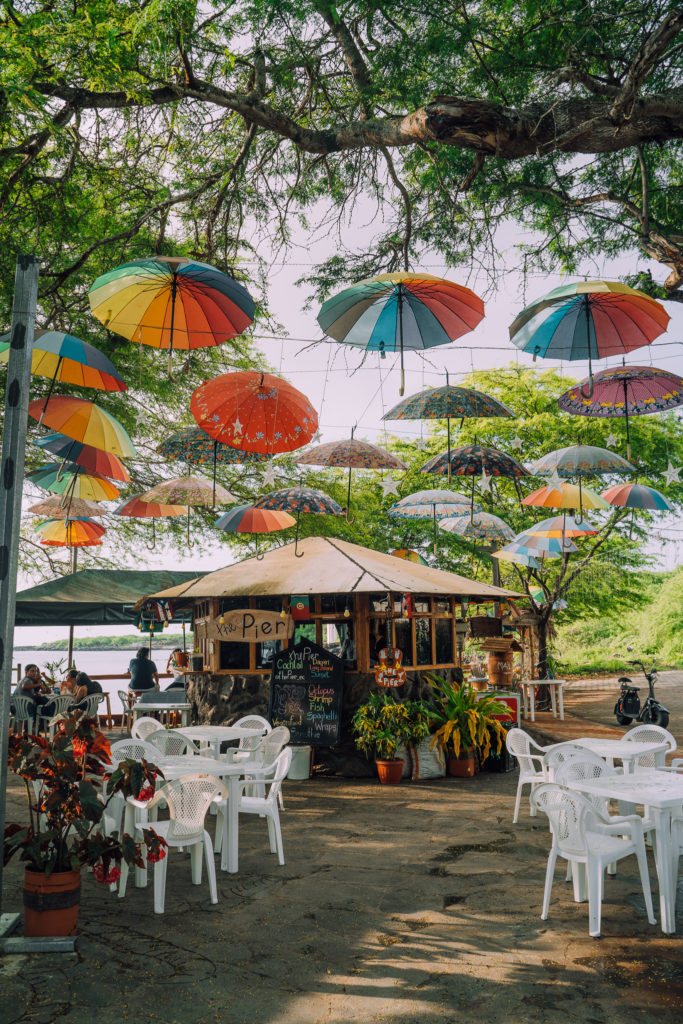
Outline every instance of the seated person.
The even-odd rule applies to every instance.
[[[185,673],[189,667],[189,658],[186,652],[179,648],[175,648],[171,653],[167,662],[166,671],[172,673],[173,679],[170,685],[165,689],[184,689],[185,685]]]
[[[33,716],[35,724],[39,716],[51,717],[54,713],[54,704],[46,695],[50,693],[50,689],[42,679],[50,679],[42,674],[37,665],[29,663],[26,667],[24,676],[15,689],[15,696],[29,696],[34,702]]]
[[[67,674],[64,684],[65,689],[73,695],[74,699],[74,703],[72,706],[74,710],[85,710],[87,706],[85,700],[85,698],[93,694],[100,694],[103,692],[101,686],[98,681],[92,680],[85,672],[78,672],[72,669]]]
[[[150,689],[160,690],[158,669],[155,663],[149,658],[148,650],[145,646],[137,650],[136,657],[130,660],[128,675],[130,679],[129,690],[137,696]]]

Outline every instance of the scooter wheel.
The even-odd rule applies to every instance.
[[[643,717],[643,722],[665,728],[669,725],[669,714],[662,710],[652,710],[647,712]]]
[[[619,713],[615,713],[616,719],[619,725],[623,725],[624,726],[632,724],[633,718],[625,716]]]

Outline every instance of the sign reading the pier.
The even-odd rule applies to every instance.
[[[260,643],[272,640],[281,640],[292,636],[294,629],[294,622],[291,615],[281,616],[280,613],[253,609],[235,609],[197,626],[201,637],[208,639],[235,642]]]
[[[304,640],[274,656],[271,676],[269,718],[273,726],[284,725],[290,730],[293,745],[332,746],[338,742],[340,733],[344,666],[343,661],[322,647],[311,641]]]

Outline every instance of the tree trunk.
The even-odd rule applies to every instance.
[[[537,668],[535,678],[540,679],[544,679],[548,678],[548,667],[547,660],[548,656],[547,643],[547,625],[548,619],[544,616],[539,616],[537,630],[538,635]],[[538,710],[545,711],[549,709],[550,705],[550,695],[547,687],[541,687],[536,700],[536,706]]]

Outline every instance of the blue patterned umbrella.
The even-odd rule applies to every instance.
[[[388,514],[396,518],[415,519],[421,520],[432,519],[433,525],[434,555],[437,550],[437,521],[456,515],[469,514],[474,506],[478,512],[481,508],[469,498],[458,492],[442,489],[433,489],[416,492],[403,498],[388,509]]]
[[[301,513],[324,515],[344,515],[344,510],[336,501],[320,490],[302,486],[278,489],[256,500],[253,505],[253,509],[267,509],[295,514],[296,518],[295,551],[295,557],[304,557],[303,551],[300,555],[297,550],[298,544],[299,522]]]
[[[514,539],[515,533],[503,520],[496,516],[485,512],[478,512],[472,516],[468,514],[442,519],[439,523],[439,528],[459,536],[464,539],[483,540],[491,544],[503,544]]]

